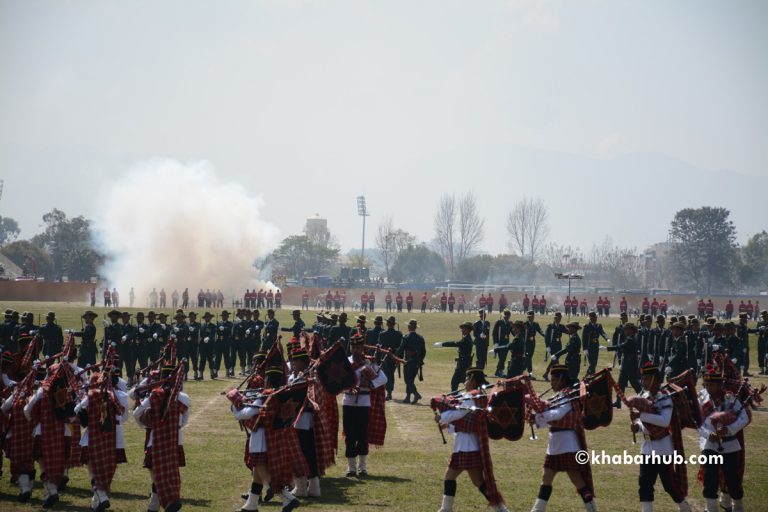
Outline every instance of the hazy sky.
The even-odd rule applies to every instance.
[[[768,1],[475,0],[399,1],[270,0],[266,1],[0,1],[0,11],[0,176],[5,182],[0,214],[18,219],[26,237],[38,232],[42,214],[54,207],[99,220],[98,201],[132,167],[155,158],[209,162],[223,181],[235,181],[264,202],[259,217],[278,227],[281,237],[301,231],[305,217],[317,213],[327,218],[344,251],[360,244],[360,220],[356,215],[355,196],[365,193],[372,214],[367,245],[372,246],[374,228],[384,215],[392,215],[397,225],[428,241],[432,236],[432,211],[441,194],[475,190],[486,218],[485,250],[496,253],[506,249],[505,214],[521,195],[542,196],[551,210],[552,240],[587,247],[609,235],[619,244],[642,247],[665,238],[673,213],[683,206],[717,205],[731,208],[741,240],[768,225],[765,194],[768,189]],[[187,200],[166,183],[168,204]],[[257,231],[260,225],[233,215],[232,222]]]

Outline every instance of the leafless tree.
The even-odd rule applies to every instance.
[[[434,223],[436,235],[436,240],[440,254],[442,255],[448,266],[452,277],[455,273],[455,247],[454,242],[455,234],[456,212],[456,202],[455,195],[445,195],[441,196],[435,216]]]
[[[483,238],[484,220],[479,216],[476,199],[474,193],[470,191],[457,201],[456,195],[443,195],[440,200],[434,221],[436,236],[436,244],[448,267],[451,277],[455,276],[456,266],[465,258],[470,255],[473,250],[477,249]]]
[[[381,260],[384,265],[386,274],[388,281],[390,278],[390,270],[399,253],[410,245],[415,244],[415,237],[401,229],[395,229],[392,218],[389,215],[382,220],[377,229],[375,240],[380,252],[380,256]]]
[[[539,198],[534,199],[523,197],[508,214],[507,221],[507,228],[510,238],[510,249],[519,252],[520,256],[533,262],[540,253],[549,234],[548,221],[548,211],[543,201]]]
[[[477,209],[477,202],[474,192],[470,191],[462,197],[459,207],[459,244],[457,250],[457,263],[469,256],[471,252],[477,248],[483,240],[484,224],[484,220],[480,218]]]

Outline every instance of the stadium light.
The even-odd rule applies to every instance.
[[[557,279],[561,280],[566,279],[568,280],[568,296],[571,297],[571,280],[580,280],[584,278],[583,275],[572,272],[568,272],[566,273],[555,273],[554,275]],[[568,318],[570,318],[570,311],[574,308],[568,308]]]
[[[364,196],[357,196],[357,203],[358,215],[363,218],[362,233],[362,240],[361,263],[361,269],[364,262],[365,238],[365,219],[369,214],[366,204],[366,200]]]

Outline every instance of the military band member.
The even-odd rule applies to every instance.
[[[650,406],[630,409],[633,432],[642,432],[643,438],[640,454],[647,458],[640,464],[639,489],[639,496],[642,512],[654,512],[654,488],[657,478],[661,479],[664,489],[676,504],[681,512],[690,512],[691,508],[686,499],[688,485],[685,468],[662,460],[654,461],[650,456],[669,457],[674,456],[678,451],[673,439],[679,436],[679,431],[675,433],[679,426],[672,423],[673,409],[672,399],[661,387],[663,378],[657,365],[647,362],[641,370],[643,390],[640,396]]]
[[[201,379],[201,372],[198,371],[198,366],[200,347],[201,323],[197,321],[197,316],[196,312],[192,311],[189,314],[188,330],[189,346],[189,361],[185,368],[185,373],[188,373],[189,363],[191,363],[194,375],[194,380],[196,381]]]
[[[176,342],[177,357],[181,360],[183,360],[184,368],[184,380],[187,380],[187,376],[189,369],[189,363],[191,339],[189,325],[186,321],[187,317],[181,309],[178,309],[175,314],[174,318],[175,322],[171,327],[172,335],[175,338]]]
[[[167,338],[167,331],[165,323],[166,314],[162,313],[158,315],[153,311],[149,311],[147,315],[149,324],[149,329],[150,335],[147,341],[147,355],[149,363],[153,362],[159,359],[161,349],[164,345]]]
[[[297,497],[320,497],[320,475],[325,468],[321,465],[316,434],[316,429],[323,427],[317,423],[321,420],[315,414],[312,402],[307,400],[301,414],[294,424],[298,437],[302,453],[308,465],[309,473],[306,477],[300,476],[294,478],[294,489],[290,492]],[[300,348],[291,352],[291,374],[288,379],[289,383],[297,382],[301,380],[306,380],[305,370],[308,368],[310,359],[306,350]]]
[[[666,319],[665,315],[657,315],[657,326],[650,331],[651,346],[653,351],[652,358],[652,362],[661,368],[664,368],[664,360],[669,351],[670,330],[665,327]],[[675,323],[675,320],[671,320],[671,323]]]
[[[292,310],[292,317],[294,322],[292,327],[288,328],[284,327],[279,330],[285,332],[291,332],[293,337],[298,339],[301,333],[305,328],[305,324],[301,317],[301,310]]]
[[[459,325],[463,339],[456,341],[436,342],[434,346],[451,348],[454,347],[458,349],[456,364],[453,375],[451,379],[451,391],[457,390],[460,383],[466,379],[465,373],[468,368],[472,366],[472,341],[471,334],[473,326],[470,322],[464,322]]]
[[[149,325],[145,321],[145,316],[143,312],[136,312],[136,332],[134,352],[137,366],[139,369],[143,369],[147,367],[148,357],[148,350],[147,346],[150,335]]]
[[[597,323],[597,314],[592,310],[589,314],[589,322],[584,326],[583,333],[583,350],[586,352],[589,365],[585,375],[591,375],[595,373],[600,350],[599,337],[602,337],[605,341],[609,341],[601,324]]]
[[[679,322],[675,322],[671,327],[671,340],[669,344],[669,350],[666,360],[662,359],[665,365],[664,371],[668,378],[675,377],[692,367],[689,361],[688,340],[684,335],[685,325]]]
[[[253,319],[251,327],[251,332],[247,333],[247,348],[249,356],[249,361],[252,361],[253,356],[262,349],[262,337],[264,332],[265,322],[258,317],[260,317],[260,313],[258,309],[253,311]]]
[[[711,459],[701,466],[703,477],[703,492],[707,512],[715,512],[719,510],[717,501],[719,490],[723,488],[723,501],[732,500],[732,512],[744,512],[743,498],[744,494],[743,485],[745,448],[743,430],[751,421],[749,410],[734,395],[726,393],[723,374],[718,370],[710,367],[703,375],[705,389],[699,395],[704,421],[699,430],[699,442],[702,455],[711,457],[717,455],[722,456],[722,464],[717,464]]]
[[[458,478],[462,472],[467,471],[471,481],[488,501],[494,512],[508,512],[502,496],[496,486],[492,461],[488,447],[487,426],[485,430],[480,423],[487,421],[483,413],[486,398],[481,391],[481,387],[488,384],[483,371],[478,368],[468,368],[466,372],[465,386],[466,392],[461,398],[458,407],[444,402],[432,403],[435,410],[435,420],[442,430],[446,428],[455,435],[453,450],[444,478],[444,488],[441,507],[437,512],[453,512]]]
[[[560,312],[555,312],[553,322],[548,325],[545,334],[545,340],[547,357],[547,361],[549,361],[552,354],[559,352],[562,348],[562,343],[561,338],[563,334],[567,334],[567,328],[561,323],[562,315]],[[545,370],[544,377],[545,382],[549,380],[548,376],[551,370]]]
[[[373,328],[369,329],[366,334],[367,334],[367,342],[372,345],[376,345],[379,344],[379,335],[384,332],[383,323],[384,323],[383,316],[378,315],[374,317],[374,324]]]
[[[397,350],[398,356],[405,359],[405,363],[403,369],[404,380],[406,385],[406,396],[402,403],[409,403],[416,404],[422,397],[418,391],[415,382],[420,370],[423,365],[426,354],[426,349],[424,337],[415,332],[418,326],[415,319],[411,319],[408,323],[408,336],[401,336],[401,343]],[[412,393],[414,397],[413,402],[409,401]]]
[[[384,415],[384,400],[379,400],[372,394],[386,384],[387,377],[375,364],[366,360],[364,354],[365,336],[353,336],[350,342],[351,355],[349,359],[356,374],[356,387],[345,392],[342,403],[343,416],[342,420],[345,439],[345,456],[348,462],[346,476],[367,476],[367,456],[369,452],[369,441],[373,443],[383,443],[382,429],[386,430]],[[378,439],[373,441],[371,434],[375,434]]]
[[[628,322],[623,325],[624,331],[624,337],[621,343],[607,347],[601,345],[600,350],[614,351],[618,351],[622,354],[618,384],[622,392],[624,392],[628,383],[632,386],[636,393],[641,392],[641,387],[638,374],[639,369],[638,354],[638,349],[636,337],[637,329],[633,323]],[[621,402],[618,395],[614,404],[615,408],[621,408]]]
[[[511,326],[510,319],[511,313],[508,309],[503,312],[503,317],[495,322],[492,333],[494,348],[494,353],[498,358],[495,377],[504,377],[505,364],[508,351],[509,337],[511,330]]]
[[[489,345],[490,323],[486,318],[486,311],[482,309],[478,311],[478,319],[473,325],[473,334],[475,346],[476,358],[476,367],[484,370],[487,362],[488,349]]]
[[[565,355],[565,364],[568,368],[568,372],[569,378],[573,381],[577,381],[579,376],[581,360],[581,340],[578,335],[578,331],[582,328],[576,320],[565,325],[568,332],[569,338],[567,344],[560,351],[552,353],[551,358],[552,363],[557,363],[560,357]]]
[[[555,365],[550,369],[552,389],[556,394],[547,402],[539,402],[535,409],[543,409],[536,413],[535,422],[538,428],[549,427],[548,441],[541,484],[538,496],[530,512],[545,512],[553,490],[554,479],[558,472],[566,472],[582,499],[588,512],[597,512],[597,507],[594,498],[594,489],[589,462],[581,465],[576,459],[577,452],[587,449],[581,417],[581,411],[577,401],[565,394],[560,394],[579,382],[570,380],[568,367],[564,365]]]
[[[535,321],[535,311],[531,310],[527,312],[527,319],[523,326],[525,345],[525,365],[529,375],[532,380],[536,380],[536,377],[532,374],[533,366],[533,356],[535,352],[536,338],[537,333],[544,337],[545,335],[538,322]]]

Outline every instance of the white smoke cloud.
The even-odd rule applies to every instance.
[[[253,260],[265,255],[278,244],[278,229],[260,216],[263,201],[237,183],[223,181],[209,162],[182,163],[174,160],[153,160],[137,164],[100,195],[100,214],[95,223],[96,230],[110,261],[102,271],[110,286],[116,286],[121,295],[121,304],[128,305],[128,293],[132,286],[136,292],[136,306],[145,306],[147,296],[153,288],[166,290],[169,308],[174,288],[180,293],[189,287],[190,299],[195,300],[199,288],[221,289],[228,303],[233,296],[240,296],[244,289],[262,285]]]

